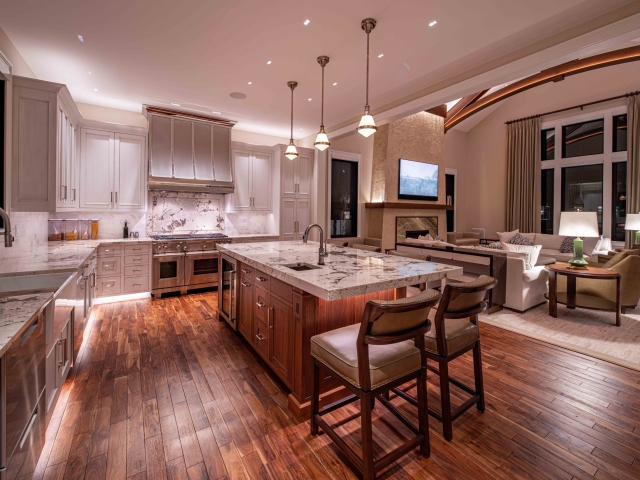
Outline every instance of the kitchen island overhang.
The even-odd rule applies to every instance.
[[[360,322],[366,303],[371,300],[389,300],[406,297],[406,287],[463,274],[460,267],[330,245],[324,266],[317,265],[319,243],[313,242],[291,241],[219,245],[221,254],[231,257],[238,262],[235,275],[219,279],[219,296],[225,295],[224,282],[233,283],[236,293],[236,323],[238,331],[274,372],[291,390],[288,400],[289,408],[299,419],[308,417],[312,384],[312,365],[310,351],[310,339],[314,335]],[[326,403],[345,396],[345,392],[328,377],[321,382],[322,402]],[[296,271],[291,267],[305,270]]]

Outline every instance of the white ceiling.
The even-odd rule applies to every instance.
[[[329,127],[361,114],[364,103],[365,58],[366,36],[360,28],[361,19],[371,16],[379,22],[371,37],[371,107],[387,104],[427,86],[524,47],[627,4],[633,0],[400,0],[326,0],[313,2],[305,0],[182,0],[59,0],[0,0],[0,24],[38,78],[66,84],[76,101],[140,112],[142,103],[167,106],[178,102],[182,108],[210,114],[217,110],[225,117],[238,121],[238,129],[289,137],[289,80],[296,80],[294,138],[311,135],[318,129],[320,113],[320,68],[315,57],[326,54],[332,59],[326,68],[325,125]],[[246,100],[230,99],[230,92],[244,92]],[[439,23],[429,28],[432,19]]]

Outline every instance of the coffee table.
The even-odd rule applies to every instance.
[[[570,309],[581,308],[616,312],[616,327],[621,325],[620,291],[621,279],[620,275],[616,272],[606,269],[594,267],[588,267],[584,269],[572,269],[568,263],[557,263],[545,266],[545,270],[549,273],[549,293],[545,295],[549,302],[549,315],[557,319],[557,303],[565,305]],[[616,302],[592,295],[576,293],[576,281],[578,277],[596,279],[616,279]],[[556,275],[565,275],[567,278],[567,292],[557,292],[557,284]]]

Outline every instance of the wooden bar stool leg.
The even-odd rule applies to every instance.
[[[439,363],[440,386],[441,394],[441,411],[443,427],[443,436],[448,441],[452,441],[452,419],[450,395],[450,391],[448,369],[448,362],[442,359]]]
[[[481,353],[481,348],[480,341],[477,341],[473,349],[474,378],[475,382],[475,387],[476,393],[479,397],[477,404],[477,409],[481,412],[485,412],[485,402],[483,380],[482,366]]]
[[[420,450],[420,454],[427,459],[430,455],[430,440],[429,436],[428,413],[427,381],[426,368],[422,367],[420,375],[417,382],[418,414],[419,426],[419,430],[424,436],[423,442],[421,443]]]
[[[369,395],[366,394],[361,397],[361,426],[362,444],[363,480],[374,480],[375,476],[374,468],[373,449],[372,420],[371,403]]]
[[[311,420],[310,427],[312,435],[318,435],[318,426],[315,420],[315,415],[319,412],[320,378],[320,370],[314,359],[313,364],[313,387],[311,401]]]

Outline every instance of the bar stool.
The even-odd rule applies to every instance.
[[[425,336],[426,358],[438,362],[438,369],[427,364],[427,368],[439,375],[441,394],[441,414],[429,408],[429,413],[443,424],[443,436],[448,441],[452,440],[452,422],[475,404],[480,412],[484,412],[485,406],[479,329],[477,325],[478,315],[486,309],[485,293],[496,285],[497,279],[483,275],[472,282],[451,284],[446,285],[433,322],[434,327]],[[473,350],[475,390],[456,379],[449,376],[448,364],[469,350]],[[451,406],[449,382],[472,396],[452,412]],[[392,391],[409,402],[419,406],[419,400],[411,396],[398,388],[393,388]]]
[[[426,379],[425,335],[432,326],[428,316],[431,309],[440,299],[440,293],[431,289],[413,297],[390,301],[369,301],[366,305],[361,323],[322,333],[311,338],[311,354],[313,358],[313,392],[311,402],[311,434],[316,435],[320,426],[366,480],[374,479],[377,473],[419,445],[421,455],[426,457],[430,455]],[[376,398],[393,414],[416,435],[402,445],[374,462],[373,453],[372,420],[371,416]],[[362,458],[344,441],[322,417],[327,414],[360,399],[361,405]],[[390,389],[414,379],[418,381],[417,403],[419,424],[417,428],[385,398],[378,396]],[[319,409],[321,370],[330,374],[352,394],[344,399]]]

